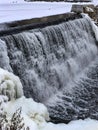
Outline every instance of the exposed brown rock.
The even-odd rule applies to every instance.
[[[76,4],[72,6],[71,12],[80,13],[85,13],[89,15],[97,24],[98,22],[98,6],[94,6],[93,4],[88,4],[78,5]]]
[[[76,4],[72,5],[71,13],[72,12],[79,13],[83,13],[83,5],[79,5]]]
[[[96,17],[96,21],[98,25],[98,6],[96,6],[95,9]]]

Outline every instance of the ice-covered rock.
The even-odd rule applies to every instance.
[[[41,125],[47,123],[45,122],[49,120],[49,114],[46,107],[42,104],[40,103],[36,103],[33,99],[29,98],[29,99],[24,97],[23,94],[22,84],[21,83],[18,77],[11,73],[7,71],[0,68],[0,115],[4,114],[5,115],[4,113],[6,113],[6,117],[10,125],[13,115],[17,112],[17,111],[20,107],[21,109],[21,117],[23,117],[25,125],[25,127],[29,126],[30,130],[35,129],[33,130],[38,130]],[[7,100],[10,99],[9,101]]]
[[[22,85],[18,77],[14,75],[14,74],[0,68],[0,94],[2,95],[6,95],[9,99],[10,100],[18,98],[22,96],[23,96],[23,92]]]

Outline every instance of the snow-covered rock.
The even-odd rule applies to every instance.
[[[0,68],[0,94],[2,95],[6,95],[9,99],[10,100],[18,98],[22,96],[23,96],[23,92],[22,85],[18,77],[14,75],[14,74],[9,72],[6,70],[4,70]]]

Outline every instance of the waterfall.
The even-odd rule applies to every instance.
[[[13,71],[13,73],[20,77],[22,83],[24,88],[24,94],[28,97],[32,97],[35,101],[44,103],[48,108],[50,115],[51,119],[55,122],[65,122],[69,121],[73,119],[89,117],[90,116],[94,117],[94,112],[91,116],[89,111],[92,111],[93,109],[89,109],[90,106],[86,106],[93,92],[91,93],[92,90],[91,87],[98,89],[96,85],[98,81],[96,72],[98,68],[97,65],[97,55],[98,53],[96,37],[92,23],[89,18],[82,18],[71,21],[63,22],[60,24],[31,30],[23,32],[16,34],[6,36],[1,38],[4,42],[5,48],[7,47],[6,52],[6,56],[8,59],[6,64],[6,69]],[[90,80],[93,78],[92,75],[96,75],[94,80]],[[4,68],[5,66],[2,66],[2,63],[0,63],[0,66]],[[0,43],[0,50],[2,50],[2,47]],[[95,93],[94,102],[96,95]],[[91,71],[93,67],[93,72]]]

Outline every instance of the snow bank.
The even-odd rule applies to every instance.
[[[26,1],[22,0],[0,0],[0,3],[5,3],[3,4],[8,3],[24,3]]]
[[[7,116],[10,120],[12,116],[17,109],[22,108],[22,116],[24,119],[25,125],[28,126],[34,130],[38,129],[41,125],[45,123],[46,119],[48,122],[49,118],[49,114],[46,107],[42,104],[41,103],[37,103],[32,99],[30,98],[28,99],[23,96],[23,97],[20,98],[9,102],[7,103],[5,109],[3,109],[7,112]]]
[[[47,123],[45,127],[42,129],[40,130],[98,130],[98,121],[90,119],[84,119],[86,120],[81,120],[73,121],[68,124],[57,124]]]
[[[35,2],[26,2],[23,0],[0,0],[0,23],[6,22],[10,22],[20,20],[35,18],[39,18],[41,17],[54,15],[59,14],[66,13],[71,11],[71,8],[73,4],[92,4],[96,5],[98,4],[98,0],[94,0],[93,2],[87,3],[79,2],[75,3],[59,2],[41,2],[43,1]]]
[[[14,115],[13,114],[17,109],[22,108],[22,112],[23,116],[25,114],[31,119],[35,122],[38,124],[36,125],[41,125],[39,124],[46,121],[47,120],[48,122],[49,118],[49,115],[47,109],[44,105],[40,103],[36,103],[33,99],[29,98],[25,98],[24,96],[20,98],[9,102],[7,103],[6,110],[8,114],[8,116]]]
[[[94,5],[98,5],[98,0],[92,0],[92,2]]]
[[[22,85],[18,77],[11,73],[10,73],[7,71],[0,68],[0,94],[3,95],[7,95],[9,99],[10,100],[11,100],[15,98],[15,99],[20,97],[23,96],[23,92]]]
[[[38,18],[46,16],[57,15],[55,14],[60,14],[68,12],[70,12],[71,8],[71,5],[73,4],[62,2],[59,3],[55,2],[30,2],[31,3],[27,2],[14,4],[12,2],[11,4],[7,3],[2,3],[1,1],[0,6],[0,23],[7,22],[9,22],[19,20],[29,19],[34,18]]]
[[[48,112],[46,108],[43,104],[34,102],[33,99],[27,99],[24,97],[22,97],[13,101],[11,101],[7,103],[5,111],[7,112],[7,116],[11,118],[11,117],[16,110],[21,107],[22,109],[22,116],[24,119],[25,126],[29,126],[30,130],[98,130],[98,121],[90,119],[81,120],[73,121],[68,124],[54,124],[50,122],[51,123],[48,123],[44,120],[48,120],[49,118]]]

